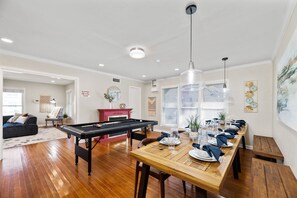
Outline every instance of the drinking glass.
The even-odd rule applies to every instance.
[[[208,141],[207,128],[206,126],[202,126],[202,129],[201,129],[199,137],[198,142],[200,145],[201,146],[208,144]]]
[[[172,150],[170,151],[174,152],[176,143],[177,143],[178,139],[178,129],[176,128],[172,128],[170,131],[170,136],[168,138],[168,142],[167,142],[169,150]]]

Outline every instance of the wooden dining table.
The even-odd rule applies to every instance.
[[[181,179],[194,185],[196,189],[196,197],[207,197],[207,192],[211,192],[219,195],[223,185],[231,166],[233,165],[233,172],[240,171],[239,146],[241,140],[247,130],[247,124],[240,129],[236,138],[227,140],[233,144],[233,146],[228,148],[220,148],[225,154],[221,156],[219,162],[208,162],[199,160],[194,158],[189,155],[189,151],[193,149],[192,142],[187,134],[181,132],[180,137],[181,143],[175,147],[174,152],[170,151],[167,147],[158,142],[154,142],[148,145],[135,150],[131,151],[131,155],[138,161],[143,162],[141,177],[138,192],[138,197],[141,198],[145,197],[148,183],[150,166],[151,166],[171,175]]]

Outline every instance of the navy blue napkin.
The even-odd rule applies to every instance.
[[[165,137],[169,137],[170,135],[170,134],[165,132],[161,132],[161,136],[157,137],[157,141],[159,141],[163,139]]]
[[[220,134],[216,136],[212,134],[207,134],[211,137],[215,137],[217,141],[217,146],[220,147],[225,144],[226,146],[228,141],[226,135],[224,134]]]
[[[209,145],[204,145],[202,148],[202,150],[206,151],[210,157],[214,156],[217,161],[219,161],[219,157],[224,155],[224,153],[217,147]],[[196,148],[200,149],[200,144],[194,143],[191,145]]]
[[[237,133],[238,135],[237,130],[233,129],[229,129],[231,128],[224,130],[224,132],[230,133],[232,135],[237,135]]]
[[[235,134],[236,136],[238,134],[237,131],[238,130],[232,129],[227,129],[225,130],[224,131],[224,132],[229,133],[234,136],[227,137],[229,138],[227,139],[233,139]],[[218,127],[218,131],[223,132],[223,129],[219,128]]]
[[[240,124],[241,128],[243,126],[245,126],[246,122],[243,120],[237,120],[236,119],[235,124]]]

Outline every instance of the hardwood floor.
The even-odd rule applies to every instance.
[[[128,140],[125,140],[99,144],[93,149],[92,158],[93,162],[92,175],[88,177],[87,168],[87,164],[84,160],[80,159],[77,167],[74,163],[74,148],[73,139],[62,139],[53,141],[29,145],[10,149],[5,149],[3,153],[4,158],[0,163],[0,198],[25,197],[127,197],[133,197],[134,190],[135,160],[128,155],[131,149],[136,149],[138,141],[133,140],[133,148],[129,146]],[[221,196],[231,198],[248,197],[251,177],[251,160],[253,153],[249,150],[240,149],[241,158],[242,172],[239,174],[240,180],[234,180],[231,169],[222,190]],[[165,181],[165,189],[166,197],[174,198],[183,197],[194,197],[194,187],[189,183],[187,183],[187,195],[185,196],[183,192],[182,181],[172,176]],[[160,192],[158,180],[150,177],[148,186],[147,197],[151,198],[160,197]],[[209,194],[209,197],[221,197],[213,195]]]

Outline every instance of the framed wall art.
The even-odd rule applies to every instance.
[[[148,97],[148,115],[151,116],[156,116],[156,97]]]
[[[296,120],[297,116],[297,29],[296,29],[285,51],[277,65],[277,110],[279,119],[285,124],[296,131],[297,131],[297,124]]]
[[[249,113],[254,113],[258,112],[258,85],[257,81],[247,81],[246,80],[245,85],[244,108],[244,112]]]

